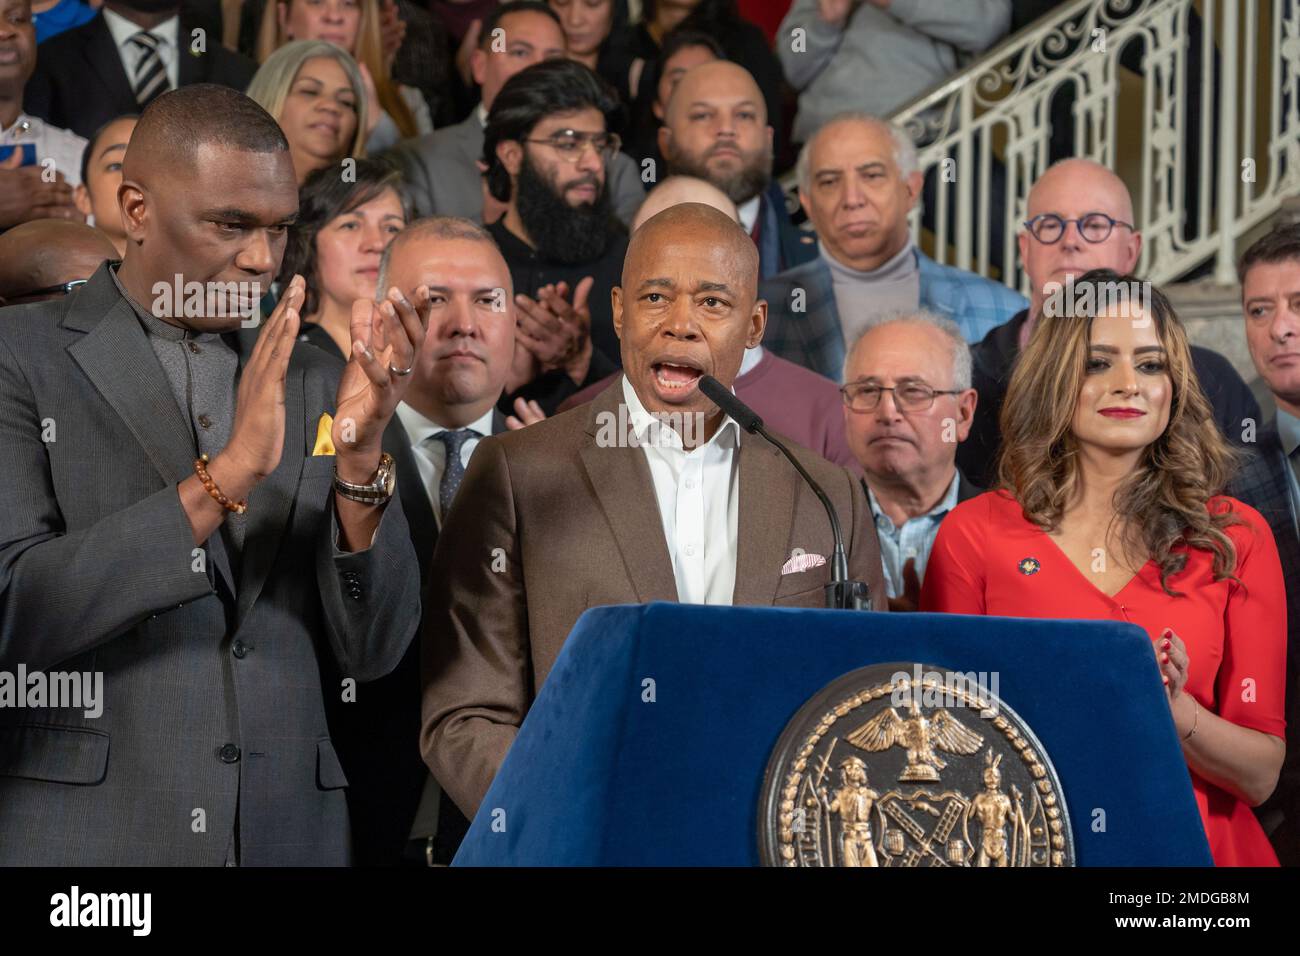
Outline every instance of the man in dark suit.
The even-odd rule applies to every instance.
[[[969,438],[958,447],[957,462],[965,474],[981,486],[997,486],[996,463],[1001,440],[999,417],[1015,362],[1042,314],[1071,289],[1071,282],[1093,269],[1109,269],[1126,276],[1137,266],[1143,236],[1134,226],[1133,204],[1125,184],[1109,168],[1087,159],[1067,159],[1049,168],[1031,188],[1027,202],[1028,221],[1017,239],[1021,262],[1030,281],[1031,304],[988,332],[973,348],[973,384],[980,396]],[[1245,421],[1259,421],[1260,408],[1240,375],[1225,357],[1207,348],[1192,345],[1191,355],[1198,380],[1213,408],[1215,419],[1229,441],[1240,443]]]
[[[7,310],[0,328],[0,476],[11,497],[0,513],[0,669],[102,674],[104,696],[98,716],[57,699],[0,711],[0,865],[335,865],[349,862],[345,780],[327,730],[323,697],[382,676],[399,662],[419,621],[418,567],[381,443],[424,338],[430,305],[427,290],[353,308],[353,354],[340,379],[336,363],[308,346],[294,347],[304,284],[295,276],[270,318],[257,330],[257,302],[279,267],[287,224],[297,213],[297,187],[287,142],[275,121],[251,100],[222,86],[200,85],[164,94],[145,109],[127,154],[119,202],[129,242],[122,264],[106,263],[76,294]],[[320,660],[331,658],[344,684],[322,686]]]
[[[760,251],[760,278],[764,279],[816,257],[816,240],[791,222],[780,185],[772,180],[774,130],[769,123],[764,97],[752,75],[742,66],[725,60],[700,64],[685,72],[671,95],[659,136],[659,147],[668,164],[667,174],[694,176],[711,182],[736,203],[741,225],[750,235]]]
[[[1252,452],[1230,491],[1264,515],[1273,532],[1283,570],[1287,601],[1288,639],[1287,670],[1287,754],[1275,794],[1256,811],[1283,865],[1300,865],[1300,533],[1296,527],[1300,516],[1300,225],[1279,226],[1256,242],[1244,254],[1238,268],[1242,289],[1246,336],[1254,364],[1278,406],[1276,418],[1258,431]]]
[[[943,519],[959,503],[983,491],[968,481],[955,464],[956,448],[968,435],[978,396],[971,386],[971,353],[959,327],[949,319],[917,309],[874,318],[852,347],[844,365],[843,415],[847,440],[863,471],[869,506],[875,523],[892,611],[916,611],[930,552]]]
[[[592,402],[536,424],[483,441],[466,474],[459,501],[442,529],[429,580],[423,629],[424,717],[421,748],[433,773],[468,816],[476,811],[572,627],[587,607],[668,600],[689,603],[823,607],[830,576],[831,532],[822,505],[780,452],[721,413],[698,389],[699,378],[708,373],[730,388],[746,350],[761,341],[767,307],[757,297],[758,253],[745,232],[725,214],[701,203],[673,205],[646,222],[633,236],[613,305],[625,374]],[[885,608],[885,597],[875,533],[861,483],[846,470],[795,446],[800,462],[825,490],[843,522],[850,575],[867,583],[876,608]]]
[[[381,261],[378,288],[398,287],[409,294],[423,284],[431,290],[432,306],[428,333],[405,397],[385,432],[383,446],[396,460],[399,492],[420,566],[421,580],[426,582],[439,531],[470,459],[484,437],[506,431],[506,420],[495,407],[509,373],[514,349],[514,313],[509,269],[487,232],[468,220],[443,217],[416,221],[392,240]],[[332,727],[350,783],[349,800],[357,865],[395,865],[404,859],[424,865],[450,863],[469,823],[432,777],[418,750],[421,704],[418,642],[414,642],[392,674],[359,689],[355,701],[338,705]]]
[[[208,9],[167,0],[106,0],[98,15],[82,26],[66,31],[40,46],[36,71],[27,84],[24,101],[28,111],[57,126],[65,127],[88,139],[107,122],[120,115],[137,113],[161,92],[198,83],[215,83],[243,92],[257,68],[252,61],[225,48]]]

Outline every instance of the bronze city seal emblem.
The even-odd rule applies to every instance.
[[[1074,866],[1075,856],[1069,819],[1059,780],[1044,748],[1024,721],[997,697],[997,676],[956,672],[909,662],[874,665],[840,677],[808,701],[787,725],[769,760],[758,814],[760,851],[765,866],[967,867]]]

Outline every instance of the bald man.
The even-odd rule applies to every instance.
[[[958,446],[957,465],[971,481],[984,487],[997,487],[996,459],[1001,441],[999,415],[1015,361],[1047,307],[1068,288],[1067,283],[1093,269],[1103,268],[1132,275],[1141,251],[1142,237],[1135,224],[1132,201],[1124,182],[1106,167],[1087,159],[1068,159],[1051,166],[1032,187],[1028,196],[1026,222],[1018,236],[1018,252],[1031,284],[1030,306],[990,332],[972,348],[973,369],[972,384],[979,396],[969,438]],[[1227,358],[1209,349],[1192,345],[1192,359],[1201,384],[1214,409],[1215,419],[1230,441],[1241,444],[1245,420],[1260,423],[1262,412],[1246,384]]]
[[[752,75],[736,63],[720,60],[697,65],[684,74],[671,94],[658,141],[670,175],[688,175],[705,179],[721,190],[737,205],[741,225],[751,237],[760,251],[760,278],[764,279],[816,256],[816,240],[812,234],[796,228],[789,217],[780,185],[772,180],[774,130],[769,123],[764,98]]]
[[[473,816],[577,618],[590,606],[661,601],[705,604],[822,607],[830,566],[810,558],[795,562],[796,549],[826,559],[833,551],[825,510],[774,447],[740,429],[698,390],[699,378],[708,373],[730,388],[741,366],[743,352],[762,339],[767,307],[756,295],[758,256],[752,242],[730,217],[709,206],[682,203],[654,216],[633,235],[612,304],[625,374],[589,404],[480,443],[440,536],[432,567],[423,635],[424,706],[421,748],[433,773],[467,815]],[[872,520],[861,485],[845,470],[796,445],[801,464],[825,487],[844,525],[851,576],[868,583],[876,607],[885,608],[883,577]]]
[[[296,276],[267,321],[258,322],[257,302],[279,267],[287,225],[297,214],[298,191],[287,143],[277,123],[249,98],[223,86],[193,85],[158,96],[143,112],[125,160],[119,205],[128,240],[122,263],[104,263],[73,296],[8,309],[0,327],[0,481],[10,494],[0,513],[0,672],[44,671],[66,691],[0,713],[0,865],[344,865],[350,858],[345,776],[331,741],[323,699],[389,673],[407,649],[420,618],[418,566],[382,439],[423,344],[430,309],[428,289],[353,309],[353,354],[346,366],[309,345],[294,348],[304,287]],[[322,660],[340,677],[323,685]]]
[[[677,175],[666,178],[651,191],[634,218],[631,227],[633,232],[655,215],[674,205],[691,202],[712,206],[734,220],[740,221],[735,203],[721,190],[705,179],[686,175]]]
[[[43,219],[21,224],[0,235],[0,305],[12,305],[60,298],[84,283],[104,261],[117,258],[117,251],[108,237],[93,227],[65,220]]]

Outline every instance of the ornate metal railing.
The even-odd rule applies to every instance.
[[[1157,282],[1171,282],[1212,260],[1216,281],[1232,283],[1236,240],[1277,210],[1282,199],[1300,190],[1300,0],[1079,0],[1059,7],[893,117],[918,143],[922,168],[931,178],[924,215],[919,204],[913,215],[914,233],[935,258],[1026,288],[1015,246],[1029,187],[1051,162],[1070,154],[1091,158],[1116,170],[1133,192],[1137,224],[1145,236],[1139,272]]]

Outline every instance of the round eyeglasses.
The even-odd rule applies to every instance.
[[[1076,219],[1068,219],[1052,213],[1038,215],[1024,223],[1025,227],[1036,240],[1044,244],[1055,244],[1064,236],[1069,224],[1074,223],[1081,237],[1089,243],[1101,243],[1109,238],[1115,226],[1121,226],[1131,230],[1135,228],[1132,224],[1117,220],[1103,213],[1093,212]]]
[[[902,411],[924,411],[930,409],[938,395],[958,395],[960,390],[938,390],[920,383],[911,383],[890,387],[882,386],[872,383],[854,382],[841,387],[840,391],[845,405],[855,411],[869,412],[875,410],[880,403],[882,394],[887,391],[893,392],[895,405]]]

